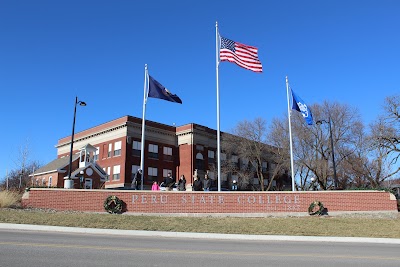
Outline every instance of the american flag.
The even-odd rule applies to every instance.
[[[235,63],[239,66],[252,71],[257,72],[262,72],[262,65],[258,57],[258,48],[239,43],[223,37],[221,37],[220,46],[220,61],[227,61]]]

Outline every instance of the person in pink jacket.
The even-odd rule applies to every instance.
[[[150,190],[155,191],[159,191],[160,189],[159,185],[158,185],[157,181],[154,181],[152,187],[152,189]]]

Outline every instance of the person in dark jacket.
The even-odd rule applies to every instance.
[[[193,191],[202,191],[202,182],[200,180],[196,175],[194,178],[193,187]]]
[[[186,191],[186,180],[184,175],[181,175],[181,176],[178,183],[178,187],[179,191]]]
[[[173,178],[172,179],[172,174],[170,173],[168,173],[166,178],[164,180],[164,185],[167,191],[169,191],[173,189],[173,186],[175,182]]]
[[[133,190],[138,190],[139,188],[139,182],[141,182],[141,170],[139,169],[135,174],[133,179],[131,183],[131,188],[135,189]]]
[[[210,180],[207,174],[205,174],[205,177],[203,181],[203,190],[206,191],[210,191],[211,183],[211,178]]]

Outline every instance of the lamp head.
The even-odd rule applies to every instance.
[[[85,102],[81,101],[79,101],[79,105],[82,106],[86,106],[87,104]]]
[[[316,124],[319,125],[323,124],[324,123],[329,123],[329,122],[323,119],[321,120],[316,121]]]

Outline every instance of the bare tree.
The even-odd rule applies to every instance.
[[[386,97],[384,108],[385,115],[377,117],[377,120],[370,125],[370,132],[369,136],[358,134],[358,141],[352,155],[347,158],[346,167],[352,180],[348,182],[350,187],[378,188],[384,186],[386,181],[394,177],[399,172],[400,168],[397,163],[399,156],[399,130],[400,123],[399,110],[400,100],[399,96]]]
[[[305,123],[303,118],[300,113],[296,112],[292,113],[291,121],[292,129],[294,167],[297,180],[296,187],[300,190],[309,190],[311,183],[311,178],[315,178],[318,187],[324,190],[333,188],[334,180],[332,154],[333,150],[335,154],[335,165],[337,172],[337,177],[340,187],[344,188],[348,178],[346,172],[345,163],[349,156],[353,154],[357,142],[356,133],[364,134],[363,125],[357,110],[346,105],[335,103],[324,102],[322,105],[312,105],[311,109],[313,113],[314,121],[319,121],[326,123],[331,122],[331,129],[326,125],[316,125],[310,126]],[[287,116],[283,119],[274,121],[271,130],[275,146],[280,143],[280,147],[287,150],[287,158],[285,165],[288,169],[290,168],[289,144]],[[334,149],[332,150],[330,138],[330,130],[332,130],[332,138]]]
[[[366,150],[368,154],[364,162],[364,176],[367,180],[370,186],[374,188],[382,186],[383,182],[395,176],[400,171],[400,167],[397,163],[399,156],[399,144],[396,144],[396,139],[398,139],[398,135],[395,130],[394,125],[388,123],[387,118],[380,117],[375,122],[370,125],[371,131],[367,144],[369,145]]]
[[[18,154],[14,162],[17,168],[10,170],[10,171],[0,184],[0,187],[12,189],[17,190],[22,190],[26,187],[31,186],[31,181],[29,175],[33,173],[37,169],[41,166],[37,161],[30,161],[29,159],[30,151],[29,147],[29,143],[27,140],[26,143],[18,148]]]
[[[267,134],[266,121],[261,118],[257,118],[252,121],[245,120],[238,123],[236,127],[232,130],[232,134],[225,134],[222,139],[222,147],[229,157],[233,155],[240,157],[241,161],[240,163],[230,161],[227,159],[223,165],[226,172],[235,173],[240,177],[239,185],[253,184],[250,178],[257,177],[260,186],[254,188],[262,191],[271,189],[273,180],[282,177],[280,170],[280,164],[279,157],[280,149],[267,144]],[[268,181],[268,185],[264,187],[264,181]]]
[[[400,153],[400,96],[392,96],[385,99],[385,115],[376,122],[370,126],[370,133],[367,132],[358,112],[355,108],[335,102],[331,103],[326,101],[320,105],[318,104],[311,106],[315,122],[320,121],[319,125],[308,126],[299,112],[294,112],[291,116],[293,146],[294,168],[296,179],[296,187],[300,190],[308,190],[312,186],[310,178],[315,178],[318,187],[324,190],[334,188],[334,166],[336,171],[336,178],[340,189],[365,187],[374,188],[379,187],[389,179],[393,178],[400,170],[398,163]],[[290,169],[288,126],[287,115],[282,119],[275,119],[272,123],[268,140],[275,146],[286,150],[285,168]],[[333,152],[335,156],[335,166],[333,162]],[[330,139],[332,135],[333,149]]]
[[[38,169],[41,165],[37,162],[30,162],[25,165],[24,164],[24,168],[17,168],[12,170],[11,169],[6,178],[5,176],[4,178],[0,184],[0,187],[6,189],[8,184],[8,189],[21,191],[28,187],[32,185],[32,183],[31,179],[28,175],[32,174],[33,170]]]
[[[374,137],[376,142],[379,146],[384,147],[386,152],[392,157],[391,165],[394,166],[398,161],[400,157],[400,95],[396,95],[394,96],[390,96],[385,99],[384,108],[384,115],[380,117],[375,125]],[[395,174],[400,171],[400,166],[395,170]]]

